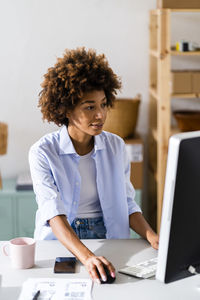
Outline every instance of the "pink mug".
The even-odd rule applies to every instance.
[[[30,268],[34,266],[35,256],[35,243],[36,243],[34,239],[26,237],[18,237],[20,238],[15,238],[3,245],[3,251],[5,255],[10,257],[12,266],[14,268],[21,269],[25,269]]]

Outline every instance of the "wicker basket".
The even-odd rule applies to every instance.
[[[174,111],[173,114],[177,122],[178,126],[181,131],[191,131],[200,130],[200,111]]]
[[[8,132],[8,128],[7,124],[3,123],[0,122],[0,155],[2,155],[6,154],[7,150],[7,142]]]
[[[104,130],[114,133],[118,135],[123,138],[126,138],[134,135],[138,117],[139,106],[140,102],[141,101],[139,96],[138,98],[130,99],[125,98],[123,99],[117,99],[114,103],[114,107],[109,110],[108,112],[106,121],[104,125]]]

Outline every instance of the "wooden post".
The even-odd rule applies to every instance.
[[[149,115],[148,122],[149,120],[148,141],[148,163],[149,167],[148,178],[148,202],[149,200],[148,207],[149,221],[153,229],[156,230],[157,222],[157,200],[156,193],[157,195],[156,186],[156,177],[155,175],[157,167],[157,141],[152,134],[157,130],[157,68],[158,38],[157,39],[158,33],[158,17],[157,10],[153,11],[150,11],[149,28],[149,112],[148,110]]]
[[[170,135],[171,120],[170,116],[171,106],[170,83],[170,68],[171,64],[170,59],[170,9],[160,9],[158,17],[158,51],[159,55],[158,62],[158,90],[157,121],[157,231],[159,232],[160,228],[161,216],[162,211],[163,195],[165,178],[166,164],[168,148],[168,143]]]

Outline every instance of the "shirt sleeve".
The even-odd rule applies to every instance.
[[[36,197],[40,217],[40,221],[42,225],[49,226],[48,220],[49,220],[57,215],[61,215],[62,214],[66,215],[66,211],[65,211],[63,202],[61,201],[60,194],[55,183],[48,161],[44,154],[38,149],[31,148],[29,152],[29,162],[32,180],[33,182],[33,187]]]
[[[126,151],[125,142],[124,145],[124,149],[123,147],[124,153],[124,167],[126,186],[127,199],[128,207],[128,211],[129,215],[136,212],[142,212],[140,207],[137,204],[134,199],[135,197],[135,190],[130,180],[130,162],[128,158],[128,156]]]

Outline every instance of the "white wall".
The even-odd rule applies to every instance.
[[[56,58],[62,55],[65,48],[74,48],[80,46],[96,49],[98,53],[105,53],[114,71],[122,78],[123,88],[120,96],[133,97],[139,92],[142,96],[139,119],[138,130],[145,135],[147,131],[148,87],[148,10],[156,8],[156,0],[25,0],[1,0],[0,5],[0,94],[0,121],[8,122],[9,128],[8,153],[0,158],[0,167],[3,177],[14,177],[19,173],[29,169],[27,157],[29,147],[45,133],[55,130],[56,126],[43,123],[41,119],[41,113],[37,107],[38,97],[43,74],[56,62]],[[183,18],[182,36],[180,32],[173,37],[174,41],[181,35],[181,38],[187,38],[189,32],[196,36],[196,30],[200,30],[193,21],[197,17],[192,16],[190,22],[194,28],[192,31],[188,29],[188,22]],[[176,17],[173,22],[173,28],[180,28],[180,22]],[[196,65],[198,57],[192,65]]]
[[[139,130],[146,133],[147,123],[148,71],[148,11],[155,7],[156,0],[142,0],[138,1],[128,0],[3,0],[0,5],[0,35],[1,39],[0,58],[0,86],[1,90],[0,105],[0,120],[8,123],[9,129],[8,151],[6,155],[0,157],[0,167],[3,177],[14,177],[20,172],[28,170],[27,154],[30,146],[45,133],[55,130],[56,126],[43,123],[41,119],[41,113],[37,107],[38,97],[43,74],[56,62],[56,58],[62,55],[65,48],[75,48],[79,46],[96,49],[98,53],[105,53],[114,71],[122,78],[123,88],[120,96],[134,97],[138,92],[142,94],[143,101],[141,107],[139,125]]]

